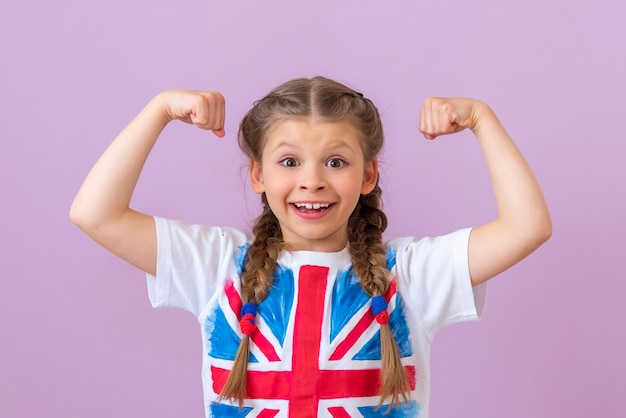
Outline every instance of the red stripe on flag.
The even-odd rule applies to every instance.
[[[417,377],[416,372],[416,368],[413,366],[405,366],[405,371],[409,385],[409,386],[411,390],[415,390],[416,386],[416,381]]]
[[[343,358],[347,352],[356,342],[360,337],[369,327],[374,319],[374,314],[369,309],[362,317],[352,330],[348,334],[344,340],[339,344],[329,358],[331,360],[339,360]]]
[[[357,341],[373,322],[375,318],[370,308],[368,309],[355,326],[348,334],[345,338],[336,348],[329,358],[331,360],[340,360],[345,356],[347,352]],[[388,291],[385,294],[385,298],[388,303],[396,292],[396,288],[395,281],[391,281]]]
[[[231,279],[226,282],[225,287],[225,293],[232,311],[236,316],[239,321],[240,318],[240,314],[242,307],[242,301],[239,295],[234,286],[232,279]]]
[[[298,413],[317,417],[318,405],[318,392],[329,382],[319,378],[319,358],[327,280],[329,269],[325,267],[305,265],[300,268],[297,306],[294,325],[292,369],[293,373],[293,382],[290,406],[290,415]]]
[[[329,413],[331,414],[333,418],[351,418],[350,416],[345,409],[346,408],[340,407],[330,407],[332,408],[328,408]]]
[[[268,360],[272,362],[277,361],[281,361],[273,346],[265,336],[261,332],[256,331],[251,338]],[[227,297],[229,305],[236,316],[239,321],[240,319],[240,314],[242,306],[242,301],[240,296],[234,287],[233,281],[231,280],[225,284],[225,293]]]
[[[376,369],[366,369],[362,370],[310,370],[309,374],[318,381],[315,403],[320,399],[333,399],[351,397],[377,396],[379,392],[380,370]],[[300,386],[292,383],[298,381],[294,380],[290,371],[279,372],[275,371],[249,371],[247,374],[246,397],[250,399],[288,399],[293,390],[292,386]],[[213,391],[220,394],[230,371],[212,366],[211,371],[213,382]],[[414,366],[404,366],[411,390],[415,390],[416,378],[416,371]],[[312,396],[310,392],[307,399],[311,399]]]
[[[292,379],[290,371],[252,371],[248,370],[246,381],[246,398],[253,399],[289,399]],[[229,370],[218,368],[211,365],[211,371],[213,382],[213,389],[215,393],[221,393],[229,374]]]
[[[253,334],[251,338],[254,343],[258,346],[261,351],[266,357],[270,362],[275,362],[280,361],[280,358],[274,349],[273,345],[269,341],[261,332],[258,331]]]
[[[257,418],[272,418],[276,416],[280,411],[278,410],[267,409],[263,409],[257,416]]]
[[[378,396],[380,389],[380,369],[365,369],[361,370],[318,370],[318,379],[322,384],[318,387],[319,399],[330,399],[352,397],[357,397]],[[411,390],[415,390],[416,377],[415,366],[405,366],[405,372],[407,376]]]

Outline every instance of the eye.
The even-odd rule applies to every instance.
[[[326,166],[330,168],[341,168],[346,166],[347,162],[344,160],[340,158],[332,158],[327,161]]]
[[[283,159],[278,163],[281,165],[285,167],[297,167],[299,164],[297,160],[294,158],[292,157],[288,157]]]

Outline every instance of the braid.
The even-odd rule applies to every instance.
[[[387,290],[389,283],[389,272],[386,268],[386,252],[382,240],[382,232],[386,229],[387,219],[384,213],[378,208],[379,204],[380,188],[377,186],[370,194],[361,196],[358,203],[349,220],[348,231],[351,255],[355,272],[360,281],[363,288],[370,296],[383,295]]]
[[[264,300],[273,281],[273,275],[276,268],[278,256],[283,246],[282,232],[278,220],[270,208],[267,201],[266,195],[262,194],[263,211],[253,226],[252,232],[255,238],[248,252],[247,259],[242,276],[242,295],[245,300],[257,304]]]
[[[283,246],[282,233],[277,219],[269,207],[265,194],[262,194],[262,201],[264,206],[263,212],[257,219],[253,228],[254,240],[248,251],[247,259],[242,276],[242,298],[244,303],[249,302],[258,304],[266,298],[273,281],[273,276],[277,263],[278,256]],[[220,398],[237,401],[241,407],[246,396],[246,379],[249,356],[250,336],[243,334],[233,365],[226,382],[220,394]]]
[[[365,292],[372,297],[384,295],[389,286],[390,274],[386,267],[386,252],[382,240],[382,234],[387,226],[387,217],[380,208],[381,189],[377,185],[369,195],[362,195],[349,221],[348,228],[349,245],[354,270]],[[397,345],[388,322],[380,325],[381,359],[380,405],[390,395],[392,405],[408,401],[410,388],[407,376],[401,360]]]

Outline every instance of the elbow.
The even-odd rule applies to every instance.
[[[82,230],[84,232],[90,235],[90,231],[96,230],[98,226],[98,222],[90,212],[83,207],[76,201],[74,201],[71,206],[69,212],[69,217],[72,223]]]
[[[547,209],[542,219],[538,224],[538,230],[537,234],[541,245],[547,241],[551,238],[553,230],[552,225],[552,221],[549,213]]]
[[[69,217],[72,223],[77,226],[82,230],[86,230],[85,229],[88,223],[88,219],[78,205],[74,201],[70,208],[69,213]]]
[[[550,224],[538,230],[535,236],[535,248],[538,248],[550,239],[552,235],[552,228],[551,224]]]
[[[79,226],[82,220],[82,214],[78,207],[77,206],[76,201],[73,201],[70,207],[69,212],[69,217],[72,223],[76,225],[77,226]]]
[[[543,243],[549,240],[552,236],[553,229],[552,228],[552,223],[549,219],[543,230],[543,239],[542,243]]]
[[[531,254],[551,238],[552,234],[552,224],[550,216],[548,212],[544,212],[535,216],[507,225],[509,226],[504,228],[508,230],[507,234],[512,238],[512,242],[516,242],[515,247],[523,254],[523,258]]]
[[[552,223],[549,215],[546,215],[544,218],[534,223],[533,227],[528,229],[526,232],[526,239],[528,246],[531,250],[531,252],[538,248],[550,239],[552,235]]]

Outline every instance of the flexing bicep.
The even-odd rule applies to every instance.
[[[552,229],[550,215],[543,194],[537,181],[524,157],[492,113],[487,111],[487,117],[483,117],[481,126],[474,131],[483,151],[491,177],[493,189],[496,200],[498,215],[494,220],[475,229],[470,236],[469,253],[470,271],[473,285],[477,285],[491,278],[520,261],[534,251],[550,237]]]
[[[468,257],[470,274],[473,286],[483,283],[516,264],[534,251],[549,237],[549,232],[542,235],[540,231],[525,231],[508,226],[505,222],[494,221],[482,226],[472,229],[469,240]]]
[[[222,95],[216,92],[199,92],[182,90],[165,92],[156,96],[113,141],[94,165],[84,181],[73,202],[70,211],[71,220],[94,240],[112,252],[148,273],[154,274],[156,270],[157,240],[154,219],[150,216],[135,211],[129,207],[136,185],[146,160],[160,133],[170,120],[177,119],[192,123],[203,129],[211,129],[219,137],[223,136],[224,104]]]
[[[471,231],[468,251],[470,275],[474,286],[484,282],[510,267],[524,258],[536,249],[550,237],[552,229],[549,211],[541,190],[527,162],[489,106],[475,99],[459,98],[429,98],[424,103],[420,117],[420,130],[427,139],[434,139],[439,136],[456,132],[467,128],[472,130],[480,145],[489,170],[497,206],[498,217],[494,220]]]

